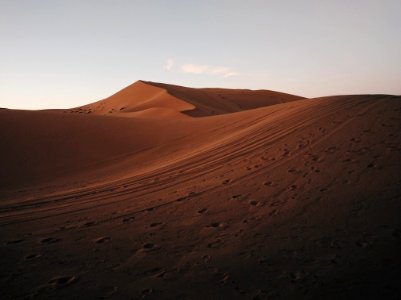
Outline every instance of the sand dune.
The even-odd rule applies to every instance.
[[[193,105],[171,95],[166,90],[147,84],[142,81],[138,81],[114,94],[106,99],[71,110],[71,112],[102,114],[106,114],[134,112],[141,111],[152,108],[163,108],[176,111],[185,111],[194,109]]]
[[[159,109],[158,114],[162,108],[171,111],[182,112],[191,116],[209,116],[242,111],[292,101],[303,99],[303,97],[265,90],[258,90],[214,89],[210,88],[200,89],[150,82],[138,81],[113,95],[103,100],[70,110],[70,112],[82,113],[107,114],[120,114],[126,117],[128,112],[137,112],[155,108]]]
[[[146,82],[138,82],[107,99],[72,110],[54,111],[0,111],[2,150],[0,221],[1,235],[1,299],[35,298],[44,299],[98,298],[127,299],[279,299],[361,298],[392,299],[399,295],[398,279],[401,274],[401,226],[400,222],[401,202],[401,97],[381,95],[342,96],[307,99],[265,91],[196,89]]]

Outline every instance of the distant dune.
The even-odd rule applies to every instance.
[[[303,99],[303,97],[288,94],[265,90],[241,90],[235,89],[199,88],[189,88],[180,86],[158,83],[142,81],[138,81],[113,95],[103,100],[77,108],[71,111],[82,113],[107,114],[142,112],[147,110],[158,109],[157,114],[160,114],[164,110],[170,112],[182,112],[191,116],[210,116],[242,111],[282,103]]]
[[[0,251],[0,287],[2,299],[97,299],[348,299],[352,298],[395,299],[400,296],[399,280],[401,273],[401,97],[386,95],[333,96],[312,99],[264,90],[196,89],[151,82],[138,81],[106,99],[73,109],[37,111],[0,110],[0,158]]]

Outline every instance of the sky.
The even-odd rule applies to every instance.
[[[78,106],[105,98],[137,80],[144,80],[196,87],[214,87],[264,89],[273,90],[311,97],[344,94],[366,94],[370,93],[401,94],[401,0],[395,0],[210,0],[195,1],[179,0],[0,0],[0,107],[23,109],[66,108]]]

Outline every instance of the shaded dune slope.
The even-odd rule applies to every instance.
[[[1,248],[1,288],[14,298],[38,297],[59,299],[113,297],[120,298],[177,299],[247,299],[390,298],[399,293],[398,280],[401,275],[401,221],[401,156],[401,97],[379,95],[330,97],[295,101],[229,114],[200,118],[181,117],[156,120],[152,117],[119,118],[110,116],[46,112],[0,111],[2,132],[1,137],[9,146],[2,150],[3,179],[9,180],[3,190],[0,206]],[[28,136],[24,122],[28,122],[32,132]],[[56,175],[55,165],[67,173]],[[25,169],[15,171],[22,164]],[[32,178],[39,179],[31,185]]]
[[[161,88],[165,90],[170,94],[176,97],[194,105],[195,109],[184,112],[188,115],[193,116],[200,116],[217,115],[247,110],[303,99],[303,97],[288,94],[284,93],[266,90],[229,89],[215,88],[198,88],[198,89],[160,83],[150,82],[144,82],[147,84]]]

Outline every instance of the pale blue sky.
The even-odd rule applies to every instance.
[[[0,107],[33,109],[73,107],[104,98],[139,79],[199,87],[259,88],[276,90],[311,97],[338,94],[377,93],[401,94],[401,0],[276,0],[270,1],[206,0],[198,1],[158,0],[120,0],[0,0]]]

